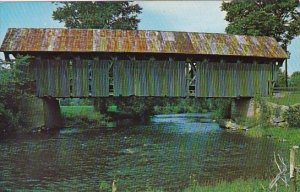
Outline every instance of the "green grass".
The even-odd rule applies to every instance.
[[[245,180],[239,179],[231,182],[227,182],[223,181],[218,183],[214,186],[202,186],[198,185],[192,186],[183,191],[186,192],[242,192],[251,192],[268,191],[268,189],[269,181],[268,181],[253,179]],[[278,191],[283,192],[287,192],[291,191],[290,189],[285,187],[286,186],[279,185],[278,190]]]
[[[300,93],[293,93],[291,94],[286,94],[285,96],[281,97],[268,97],[267,96],[266,101],[274,103],[281,105],[288,105],[286,106],[297,104],[295,103],[300,103]]]
[[[88,115],[94,112],[94,110],[93,106],[60,106],[62,114],[66,116],[83,115]]]
[[[281,141],[285,141],[292,145],[300,145],[300,128],[281,128],[277,127],[267,128],[256,127],[249,129],[246,133],[246,135],[253,137],[271,137],[277,140]]]
[[[231,182],[223,181],[218,182],[216,185],[203,185],[193,184],[189,187],[182,191],[185,192],[259,192],[268,191],[268,188],[270,181],[266,180],[252,179],[242,180],[244,179],[238,179]],[[284,192],[292,192],[291,188],[289,187],[285,187],[283,183],[284,182],[278,182],[278,186],[277,191]],[[163,190],[147,190],[147,192],[163,192]],[[275,192],[275,187],[271,190]]]
[[[61,106],[61,109],[62,115],[65,121],[65,126],[67,127],[80,126],[85,126],[83,127],[90,126],[95,127],[99,126],[103,126],[106,122],[107,121],[106,117],[102,114],[98,112],[94,111],[94,107],[92,106]]]

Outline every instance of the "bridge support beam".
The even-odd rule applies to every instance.
[[[41,130],[45,128],[50,129],[58,128],[62,126],[62,119],[60,111],[59,102],[54,98],[39,98],[33,95],[26,96],[22,97],[21,101],[20,102],[19,110],[22,118],[22,126],[21,126],[17,129],[16,130],[17,133],[26,133],[34,131]]]
[[[57,100],[54,98],[45,97],[44,99],[43,97],[43,101],[44,117],[45,127],[49,129],[53,129],[58,128],[63,126],[62,118],[59,104],[58,100]]]
[[[255,103],[253,98],[238,98],[233,100],[232,106],[231,115],[233,119],[237,117],[253,117],[255,114]]]

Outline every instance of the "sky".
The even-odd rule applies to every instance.
[[[224,19],[226,13],[222,12],[220,8],[222,1],[140,1],[138,3],[143,9],[139,17],[141,21],[139,25],[139,29],[144,30],[180,31],[194,32],[225,33],[225,29],[228,23]],[[55,9],[56,5],[50,2],[0,2],[0,42],[2,43],[6,32],[8,28],[28,27],[35,28],[53,28],[64,27],[64,24],[52,19],[52,13]],[[291,53],[291,57],[288,61],[288,72],[290,76],[295,71],[300,71],[300,36],[292,41],[291,45],[289,45],[288,49]],[[3,60],[3,52],[0,56]]]

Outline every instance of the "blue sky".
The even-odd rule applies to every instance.
[[[220,10],[221,1],[140,1],[139,4],[143,9],[142,13],[139,17],[141,21],[138,29],[151,30],[179,31],[198,32],[225,33],[225,29],[228,23],[224,19],[225,13]],[[52,13],[56,6],[50,2],[0,2],[0,42],[2,42],[8,27],[27,27],[42,28],[63,27],[63,24],[53,20],[52,17]],[[291,53],[291,57],[288,61],[288,70],[289,74],[295,71],[300,71],[300,37],[297,37],[288,48]],[[2,53],[0,57],[4,57]]]

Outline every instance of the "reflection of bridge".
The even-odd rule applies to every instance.
[[[250,98],[257,94],[262,95],[267,95],[270,87],[270,82],[276,79],[277,70],[287,56],[285,52],[273,38],[216,34],[179,32],[139,31],[78,29],[9,29],[3,42],[1,49],[9,59],[9,54],[29,54],[35,58],[32,62],[36,83],[36,93],[38,97],[50,96],[55,98],[78,97],[89,97],[126,96],[133,95],[137,96],[198,97],[229,97],[233,98],[242,97]]]

